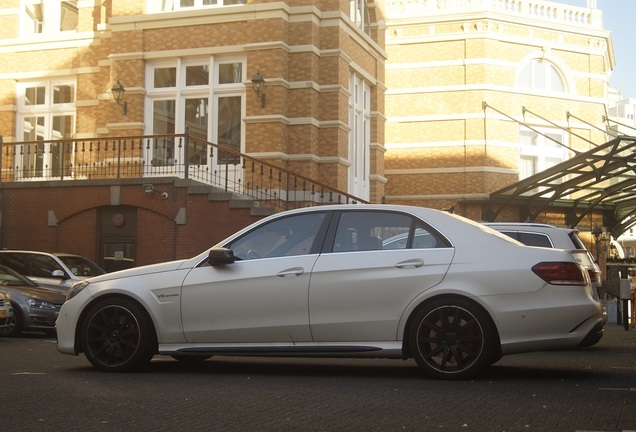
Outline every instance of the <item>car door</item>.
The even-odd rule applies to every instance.
[[[454,250],[446,239],[430,227],[408,215],[394,212],[378,211],[351,211],[341,213],[333,235],[334,239],[329,252],[323,252],[318,259],[312,273],[309,296],[310,324],[314,342],[388,341],[396,340],[399,321],[408,305],[418,294],[436,285],[444,278],[454,255]]]
[[[326,228],[326,212],[311,213],[284,217],[267,222],[224,246],[232,249],[237,260],[233,263],[221,266],[202,265],[192,270],[185,279],[182,290],[182,320],[186,341],[193,343],[267,343],[276,342],[287,343],[306,342],[311,340],[308,315],[308,291],[311,271],[316,261]]]

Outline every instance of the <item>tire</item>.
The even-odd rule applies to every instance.
[[[14,315],[9,321],[10,326],[2,329],[0,329],[0,336],[7,337],[17,337],[22,333],[23,329],[23,318],[20,310],[16,304],[12,302],[12,306]]]
[[[147,365],[157,351],[156,334],[152,323],[145,310],[135,302],[127,299],[117,298],[103,300],[91,308],[83,321],[80,336],[81,346],[86,357],[94,367],[102,371],[111,372],[129,372],[138,370]]]
[[[480,308],[471,302],[461,298],[443,298],[431,302],[417,312],[412,321],[409,334],[410,350],[416,361],[422,370],[431,377],[441,379],[467,379],[473,377],[486,367],[490,365],[497,356],[498,350],[498,340],[496,331],[488,315]]]

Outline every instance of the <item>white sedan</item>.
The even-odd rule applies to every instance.
[[[276,214],[251,225],[194,258],[124,270],[77,283],[71,289],[57,319],[58,351],[75,356],[82,352],[98,370],[122,372],[143,368],[156,353],[187,361],[203,360],[215,355],[414,358],[423,371],[434,378],[469,379],[506,354],[577,347],[603,334],[603,308],[594,298],[588,276],[567,251],[527,247],[484,226],[452,214],[424,208],[387,205],[346,205],[307,208]]]

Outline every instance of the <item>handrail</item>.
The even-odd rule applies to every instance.
[[[258,202],[260,206],[266,206],[278,211],[301,207],[330,204],[358,204],[366,201],[325,184],[218,144],[212,143],[189,134],[174,134],[13,142],[4,142],[0,136],[0,183],[41,180],[79,181],[83,180],[162,177],[174,177],[192,180],[220,188],[225,192],[237,194],[237,198],[250,198]]]

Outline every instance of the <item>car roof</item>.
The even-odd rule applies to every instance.
[[[484,225],[492,227],[500,227],[520,229],[527,229],[540,230],[542,229],[547,231],[552,230],[562,230],[568,232],[580,232],[576,229],[572,228],[558,227],[553,225],[540,223],[526,222],[482,222]]]
[[[42,255],[64,256],[82,257],[81,256],[81,255],[59,252],[49,252],[41,251],[29,250],[7,249],[1,249],[0,252],[19,253],[44,254]]]

